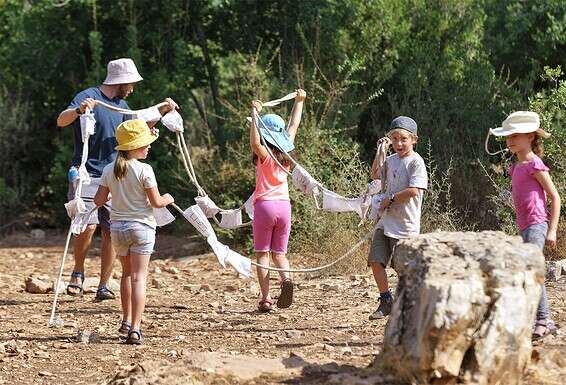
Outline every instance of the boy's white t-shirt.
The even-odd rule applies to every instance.
[[[382,178],[386,177],[386,196],[397,193],[409,187],[418,188],[418,192],[417,196],[411,198],[406,202],[393,202],[383,214],[380,227],[384,229],[384,234],[389,237],[399,239],[406,238],[420,233],[420,224],[422,203],[424,191],[427,189],[428,179],[426,167],[423,159],[418,153],[414,152],[412,154],[401,158],[398,154],[394,154],[386,158],[385,166],[381,168]]]
[[[110,217],[110,221],[135,221],[147,224],[153,228],[156,228],[156,222],[153,214],[153,210],[148,199],[145,189],[157,187],[157,184],[154,172],[151,166],[134,159],[127,160],[128,171],[125,177],[118,181],[114,175],[114,170],[115,162],[108,164],[103,170],[100,186],[108,187],[112,196],[112,207]]]

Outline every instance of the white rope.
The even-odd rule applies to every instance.
[[[490,155],[497,155],[501,153],[504,154],[508,152],[509,150],[508,148],[504,148],[499,150],[495,152],[490,152],[489,147],[488,149],[489,139],[492,134],[490,129],[487,134],[484,146],[485,148],[486,153]]]
[[[70,227],[67,236],[63,255],[61,261],[58,277],[55,290],[55,294],[52,306],[51,313],[48,323],[48,326],[54,326],[54,319],[59,293],[59,288],[62,277],[65,262],[68,251],[70,241],[72,234]]]
[[[357,243],[341,256],[333,261],[327,264],[320,266],[312,268],[296,269],[287,269],[274,267],[263,265],[253,261],[249,257],[251,265],[271,271],[281,272],[298,273],[307,273],[319,271],[330,267],[336,264],[354,253],[365,242],[371,237],[379,225],[379,221],[373,229],[364,235]],[[174,208],[184,217],[184,211],[177,205],[173,203],[170,205]],[[185,218],[187,221],[189,220]]]
[[[100,105],[106,108],[119,113],[126,115],[137,115],[141,110],[131,110],[113,106],[99,100],[95,100],[96,105]],[[167,102],[162,102],[153,106],[152,107],[158,108],[166,106],[170,103]]]

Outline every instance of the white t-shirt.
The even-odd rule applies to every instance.
[[[135,221],[147,224],[153,228],[156,228],[156,222],[153,214],[153,210],[147,197],[145,189],[156,187],[157,184],[154,172],[151,166],[134,159],[127,160],[128,167],[128,171],[125,177],[118,181],[114,175],[114,168],[115,162],[108,164],[103,170],[100,186],[108,187],[112,196],[112,208],[110,218],[111,221]]]
[[[385,166],[381,170],[381,177],[386,179],[386,196],[390,195],[411,187],[419,189],[417,196],[411,198],[405,202],[398,202],[394,201],[388,209],[383,214],[380,227],[384,229],[384,234],[389,237],[399,239],[406,238],[420,233],[420,228],[421,210],[424,191],[427,189],[428,179],[426,167],[423,159],[418,153],[414,152],[413,154],[400,158],[398,154],[394,154],[386,158]]]

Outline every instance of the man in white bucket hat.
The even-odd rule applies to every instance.
[[[131,118],[131,116],[121,114],[101,106],[96,107],[96,101],[101,101],[109,105],[124,109],[130,109],[125,99],[132,93],[137,82],[143,80],[132,59],[126,58],[109,61],[107,68],[107,76],[101,85],[83,90],[77,94],[66,109],[60,113],[56,123],[60,127],[65,127],[74,123],[74,151],[71,167],[69,171],[69,183],[68,200],[74,199],[77,175],[77,169],[81,162],[82,148],[82,140],[81,129],[78,117],[85,112],[87,108],[93,111],[96,122],[95,132],[89,139],[89,152],[86,168],[91,180],[90,184],[83,184],[81,197],[89,211],[94,205],[93,199],[100,183],[102,171],[106,165],[114,161],[116,154],[115,130],[120,123]],[[111,208],[109,204],[97,209],[97,215],[92,215],[86,230],[77,237],[74,242],[74,254],[75,264],[67,290],[68,295],[82,295],[84,278],[84,261],[92,240],[97,225],[100,225],[102,241],[101,250],[101,267],[100,280],[96,296],[96,300],[115,299],[114,293],[108,288],[107,284],[111,276],[114,259],[114,253],[111,242],[109,217]],[[161,116],[179,106],[171,99],[166,97],[167,105],[160,108]]]

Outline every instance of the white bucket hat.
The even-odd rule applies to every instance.
[[[490,129],[490,133],[496,136],[507,136],[518,133],[527,133],[536,132],[536,134],[544,138],[550,137],[550,134],[540,128],[540,119],[537,113],[530,111],[516,111],[508,116],[503,122],[501,127]]]
[[[126,58],[121,59],[113,60],[108,63],[107,68],[107,74],[106,78],[102,84],[108,85],[112,85],[134,83],[144,80],[139,73],[132,59]]]

